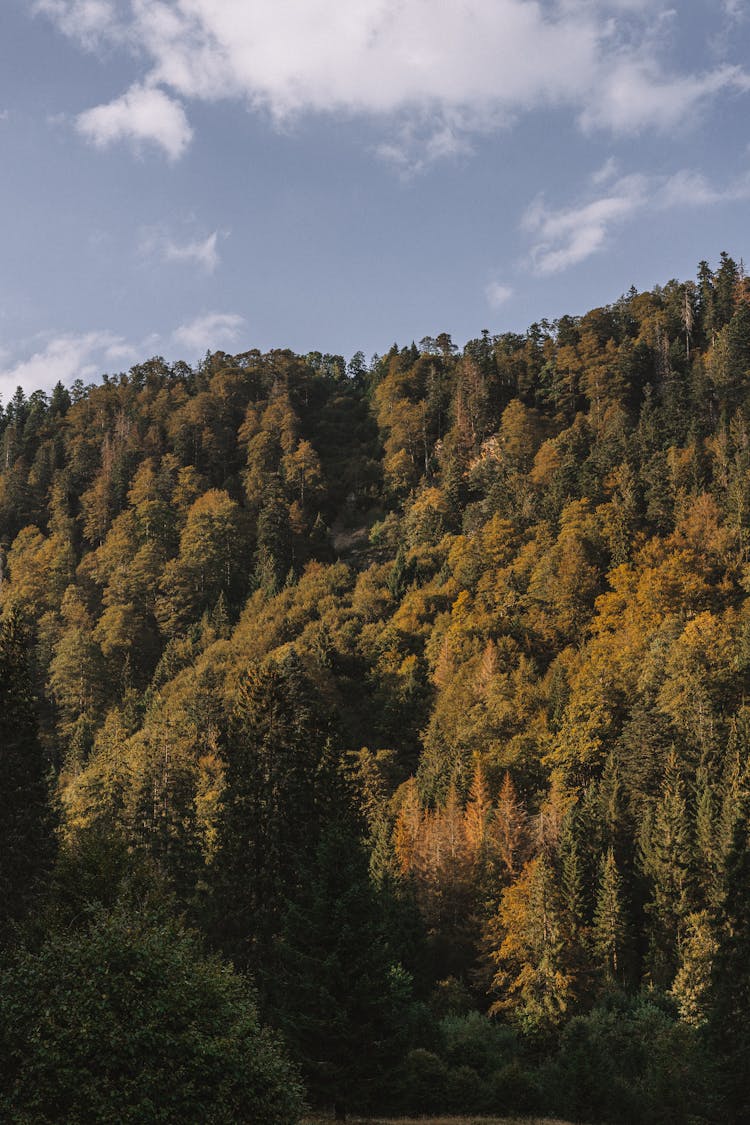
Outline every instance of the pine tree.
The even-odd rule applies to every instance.
[[[523,864],[526,841],[527,817],[512,780],[510,773],[506,770],[489,828],[489,845],[498,881],[506,882],[517,874]]]
[[[688,824],[685,788],[675,751],[671,750],[667,760],[661,793],[651,816],[644,821],[641,840],[641,866],[651,884],[651,897],[645,908],[650,919],[648,968],[654,983],[664,986],[670,985],[677,969],[679,949],[693,900],[691,872],[692,848]]]
[[[490,927],[490,940],[494,929],[499,939],[489,953],[497,968],[491,989],[500,997],[493,1005],[492,1011],[509,1011],[510,1017],[529,1033],[548,1033],[563,1022],[573,999],[572,980],[566,964],[565,938],[559,889],[556,883],[554,868],[546,856],[541,855],[528,862],[518,880],[504,892],[494,927]]]
[[[261,971],[280,926],[284,901],[299,883],[301,858],[314,846],[325,804],[327,779],[322,776],[329,723],[297,656],[292,652],[279,661],[270,659],[250,668],[241,685],[228,736],[225,786],[219,811],[216,854],[213,869],[214,891],[214,931],[221,946],[238,964]]]
[[[623,888],[613,849],[609,848],[601,862],[600,879],[593,922],[592,943],[598,961],[606,977],[619,983],[623,979],[625,967],[625,953],[627,937],[627,925],[623,899]]]
[[[0,811],[0,945],[10,939],[14,924],[21,922],[33,907],[54,856],[53,822],[42,749],[38,738],[36,709],[28,658],[29,643],[17,613],[12,613],[0,630]]]
[[[292,563],[292,551],[289,509],[280,486],[276,483],[267,489],[259,515],[257,526],[257,545],[255,559],[255,579],[259,587],[269,595],[275,594],[282,586]]]
[[[725,871],[725,894],[716,932],[717,946],[714,957],[710,996],[711,1000],[708,1033],[716,1054],[720,1080],[717,1084],[719,1111],[725,1121],[738,1122],[750,1121],[750,1023],[747,1016],[750,1011],[750,800],[743,801],[736,823]]]
[[[274,990],[284,1036],[303,1071],[310,1095],[317,1105],[334,1109],[337,1119],[343,1119],[349,1109],[369,1108],[386,1085],[387,1077],[408,1042],[408,1010],[411,988],[409,976],[393,961],[383,928],[383,911],[369,879],[368,858],[347,816],[339,816],[324,827],[312,860],[306,861],[302,883],[289,901],[281,935],[279,976]]]

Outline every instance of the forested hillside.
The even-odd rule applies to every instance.
[[[525,334],[480,335],[459,352],[446,334],[373,357],[214,352],[195,369],[154,359],[95,385],[15,396],[0,414],[0,604],[5,625],[0,660],[3,892],[7,922],[0,935],[15,957],[45,957],[88,925],[89,942],[115,941],[130,916],[153,912],[167,930],[186,925],[255,984],[262,1019],[279,1031],[315,1106],[407,1112],[553,1111],[586,1121],[747,1120],[750,1053],[750,774],[750,281],[726,253],[717,268],[587,313],[532,325]]]

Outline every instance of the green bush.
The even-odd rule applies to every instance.
[[[0,968],[0,1119],[18,1125],[91,1125],[150,1125],[154,1123],[209,1125],[294,1125],[301,1109],[301,1091],[296,1075],[273,1037],[259,1025],[255,1003],[245,981],[217,959],[204,957],[195,937],[174,923],[118,908],[110,913],[99,911],[85,929],[54,932],[37,952],[19,951]]]
[[[445,1094],[445,1109],[456,1114],[483,1113],[489,1108],[490,1100],[490,1089],[474,1070],[467,1066],[449,1068],[446,1073]]]
[[[519,1060],[514,1060],[492,1074],[489,1081],[490,1097],[489,1107],[492,1113],[503,1115],[514,1113],[528,1114],[540,1110],[542,1106],[538,1081],[535,1075],[523,1066]]]
[[[693,1029],[675,1019],[656,997],[644,996],[632,998],[614,997],[588,1014],[571,1020],[563,1032],[558,1053],[544,1071],[545,1096],[555,1111],[579,1120],[612,1122],[620,1125],[678,1125],[700,1111],[705,1061],[698,1036]]]
[[[446,1064],[435,1054],[423,1048],[415,1048],[408,1053],[397,1077],[396,1082],[399,1093],[398,1103],[400,1112],[414,1115],[438,1113],[444,1110],[446,1099]]]
[[[441,1020],[440,1025],[444,1057],[451,1066],[469,1066],[484,1078],[504,1064],[511,1061],[518,1054],[518,1043],[516,1035],[511,1028],[494,1022],[478,1011],[472,1011],[465,1015],[447,1017]]]

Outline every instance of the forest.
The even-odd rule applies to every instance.
[[[295,1123],[308,1108],[336,1114],[553,1114],[592,1124],[750,1121],[750,283],[741,264],[723,252],[714,268],[702,261],[695,280],[627,293],[613,304],[513,333],[482,333],[459,350],[446,333],[376,355],[211,352],[195,367],[156,358],[92,384],[16,395],[0,409],[0,1119],[16,1123]]]

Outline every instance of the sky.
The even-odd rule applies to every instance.
[[[196,363],[208,350],[291,349],[367,356],[447,331],[459,345],[482,332],[522,331],[535,320],[585,312],[626,292],[693,276],[701,258],[716,263],[721,250],[747,257],[750,218],[750,0],[331,0],[1,0],[0,25],[0,396],[117,373],[154,355]]]

